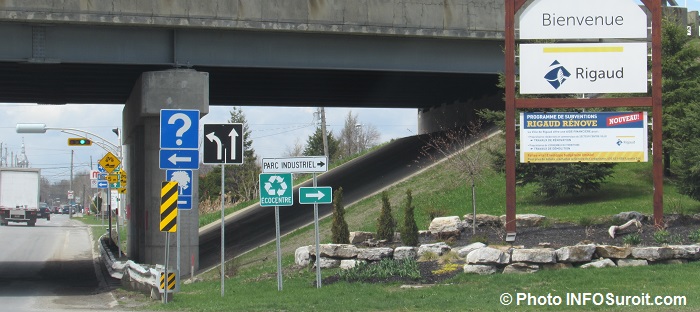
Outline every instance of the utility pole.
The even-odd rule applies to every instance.
[[[74,154],[74,150],[71,150],[71,161],[70,174],[69,187],[69,191],[71,191],[73,190],[72,186],[73,184],[73,168]],[[68,199],[69,209],[69,217],[72,218],[73,214],[71,199]]]
[[[330,158],[328,148],[327,135],[326,128],[326,124],[325,111],[324,107],[320,107],[321,117],[321,123],[322,137],[324,149],[324,156],[328,157],[327,158],[330,163]]]

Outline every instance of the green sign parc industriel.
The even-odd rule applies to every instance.
[[[293,206],[293,182],[291,173],[263,173],[259,175],[260,179],[260,206],[264,207],[283,206]]]
[[[299,187],[299,204],[327,204],[332,203],[332,187]]]

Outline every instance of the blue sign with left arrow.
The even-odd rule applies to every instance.
[[[199,150],[159,150],[159,165],[160,169],[199,169]]]
[[[104,188],[104,189],[108,188],[108,184],[110,184],[105,180],[99,180],[97,183],[97,187],[101,189]]]

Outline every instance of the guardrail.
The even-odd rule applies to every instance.
[[[146,294],[150,294],[150,297],[155,300],[161,300],[161,294],[159,290],[157,279],[159,276],[159,272],[164,271],[163,265],[150,265],[138,264],[131,260],[123,261],[118,260],[106,244],[107,239],[105,239],[106,233],[98,239],[99,241],[100,255],[111,277],[121,280],[122,286],[128,289],[135,290]]]

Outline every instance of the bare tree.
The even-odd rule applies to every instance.
[[[495,148],[492,140],[486,140],[488,133],[482,131],[482,123],[478,121],[476,122],[471,122],[469,126],[456,129],[446,130],[437,135],[433,135],[424,148],[423,155],[429,157],[436,158],[434,151],[446,158],[446,163],[466,182],[467,188],[471,187],[472,197],[472,228],[473,234],[475,234],[476,224],[476,182],[482,178],[483,174],[483,169],[488,167],[491,155],[490,151]]]
[[[374,125],[360,123],[357,115],[353,115],[351,110],[347,116],[342,130],[340,136],[341,154],[345,157],[361,152],[376,145],[380,137],[379,132]]]
[[[294,145],[290,146],[287,146],[285,153],[285,156],[290,157],[302,156],[303,154],[304,149],[304,145],[299,138],[296,138]]]

